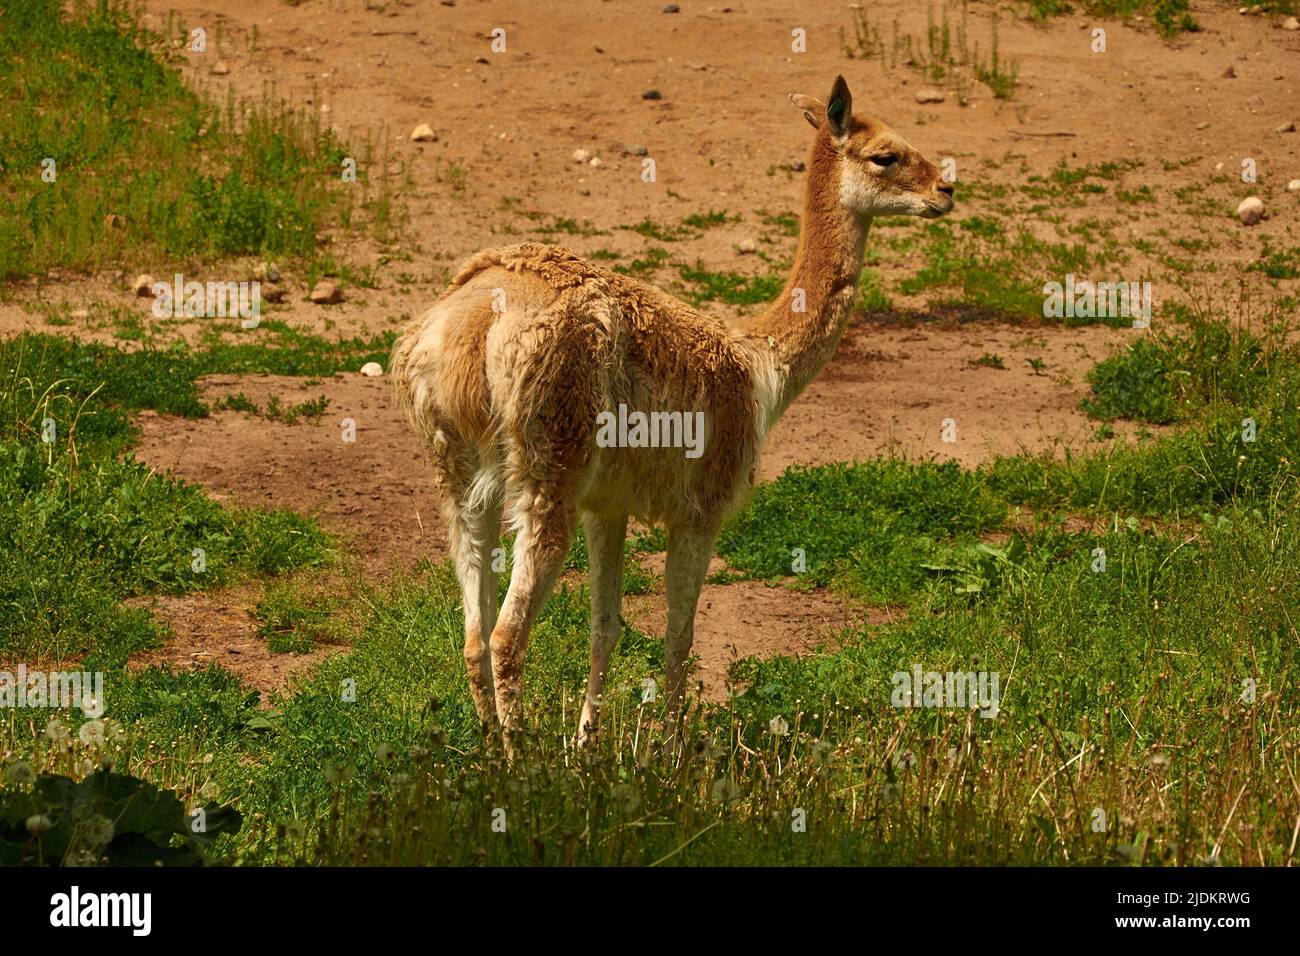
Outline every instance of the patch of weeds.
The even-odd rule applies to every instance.
[[[709,301],[719,301],[732,305],[750,305],[768,302],[779,293],[784,284],[784,277],[777,275],[747,276],[731,272],[719,272],[708,270],[698,260],[694,267],[682,266],[678,270],[682,280],[688,284],[684,297],[697,307]]]
[[[1292,247],[1288,249],[1273,249],[1266,240],[1259,259],[1247,266],[1248,271],[1260,272],[1273,279],[1293,279],[1300,278],[1300,247]]]
[[[271,396],[268,400],[265,412],[265,417],[270,420],[290,425],[296,424],[300,418],[308,418],[314,423],[319,423],[329,404],[329,399],[323,395],[315,399],[309,400],[290,406],[285,406],[277,396]]]
[[[165,39],[142,28],[137,7],[119,2],[67,5],[54,0],[16,0],[5,5],[5,28],[0,33],[0,99],[12,107],[0,129],[0,155],[7,170],[34,169],[34,175],[6,176],[10,213],[0,217],[0,279],[39,274],[57,267],[91,271],[119,262],[260,254],[310,256],[321,232],[346,220],[352,198],[334,174],[346,151],[312,113],[298,114],[268,100],[245,104],[231,98],[223,110],[185,87],[178,70],[169,64]]]
[[[257,634],[267,640],[269,649],[275,653],[308,653],[319,643],[337,642],[337,627],[332,618],[338,602],[320,596],[306,594],[301,587],[288,583],[276,583],[269,587],[253,610],[258,622]]]
[[[883,281],[878,271],[868,267],[864,267],[861,273],[857,293],[857,304],[860,309],[870,314],[890,311],[894,305],[883,287]]]

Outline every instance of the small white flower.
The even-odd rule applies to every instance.
[[[103,745],[105,738],[105,730],[103,721],[96,719],[85,722],[79,729],[78,737],[82,745],[98,747]]]
[[[52,825],[52,820],[48,816],[41,814],[37,814],[27,818],[25,822],[26,828],[30,833],[38,835],[50,829]]]
[[[115,830],[113,822],[104,816],[96,814],[88,818],[84,823],[82,832],[87,843],[95,847],[105,847],[113,838]]]
[[[66,723],[59,716],[54,716],[47,723],[44,733],[47,738],[57,743],[62,744],[70,737],[70,731]]]
[[[769,729],[771,733],[779,737],[785,737],[789,735],[789,727],[788,723],[783,717],[778,715],[770,720],[769,725]]]
[[[5,768],[5,779],[11,784],[17,786],[28,786],[35,782],[36,774],[29,764],[18,760]]]

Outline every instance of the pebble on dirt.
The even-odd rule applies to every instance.
[[[630,155],[639,156],[644,156],[648,155],[648,150],[645,146],[637,144],[632,144],[625,147],[625,152]]]
[[[421,123],[414,128],[410,135],[411,140],[417,142],[427,142],[436,141],[437,135],[428,124]]]
[[[1282,30],[1293,31],[1300,30],[1300,20],[1293,16],[1290,17],[1282,23]]]
[[[591,158],[591,154],[588,150],[580,148],[574,151],[571,158],[573,162],[580,164],[585,164],[589,162]]]
[[[383,367],[378,363],[373,361],[364,364],[360,370],[360,374],[367,377],[378,377],[383,375]]]
[[[133,286],[133,290],[138,297],[152,297],[153,293],[152,288],[155,281],[151,275],[145,274],[140,274],[134,281]]]
[[[1245,199],[1238,205],[1237,214],[1244,225],[1255,225],[1263,219],[1265,214],[1265,208],[1263,202],[1257,197],[1252,196]]]
[[[312,302],[318,304],[335,304],[342,301],[342,295],[339,289],[333,282],[326,280],[321,280],[311,290],[309,297]]]
[[[1288,192],[1295,193],[1300,193],[1300,179],[1294,179],[1289,181],[1286,188]]]
[[[219,61],[211,68],[211,73],[214,75],[228,75],[230,72],[228,65],[223,61]]]
[[[916,102],[923,104],[938,103],[944,102],[945,98],[945,94],[939,90],[929,88],[918,90],[915,95]]]
[[[1275,131],[1279,133],[1289,133],[1296,132],[1297,127],[1295,122],[1291,121],[1278,126]]]
[[[752,238],[747,238],[740,241],[737,247],[737,251],[741,254],[754,254],[757,250],[756,242]]]
[[[662,99],[662,95],[660,91],[656,89],[651,89],[642,93],[642,98],[648,100],[658,100]]]

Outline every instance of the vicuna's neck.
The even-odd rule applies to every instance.
[[[833,145],[819,136],[813,147],[798,244],[792,273],[778,298],[750,324],[752,334],[767,341],[758,343],[771,351],[776,368],[776,386],[769,399],[771,407],[761,409],[769,427],[830,360],[852,315],[870,217],[859,218],[844,210],[840,200]]]

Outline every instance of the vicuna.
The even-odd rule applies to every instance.
[[[759,456],[770,427],[830,359],[851,316],[869,224],[874,215],[942,216],[952,208],[953,186],[942,180],[938,169],[880,121],[852,115],[848,85],[838,76],[826,104],[801,94],[790,97],[815,129],[799,240],[792,274],[775,302],[751,320],[733,323],[705,314],[646,284],[606,271],[562,248],[531,243],[481,252],[467,262],[429,312],[406,328],[395,345],[391,367],[399,399],[427,448],[441,495],[464,605],[465,657],[474,702],[485,729],[502,728],[508,746],[522,722],[521,683],[529,630],[558,578],[580,517],[584,524],[590,565],[591,662],[578,731],[585,742],[596,732],[607,665],[620,630],[624,541],[629,517],[667,527],[666,714],[672,728],[681,705],[698,598],[722,519],[756,479]],[[692,458],[678,449],[598,443],[598,424],[623,407],[644,413],[703,413],[702,453]],[[492,551],[499,546],[503,512],[515,534],[510,582],[499,613]]]

